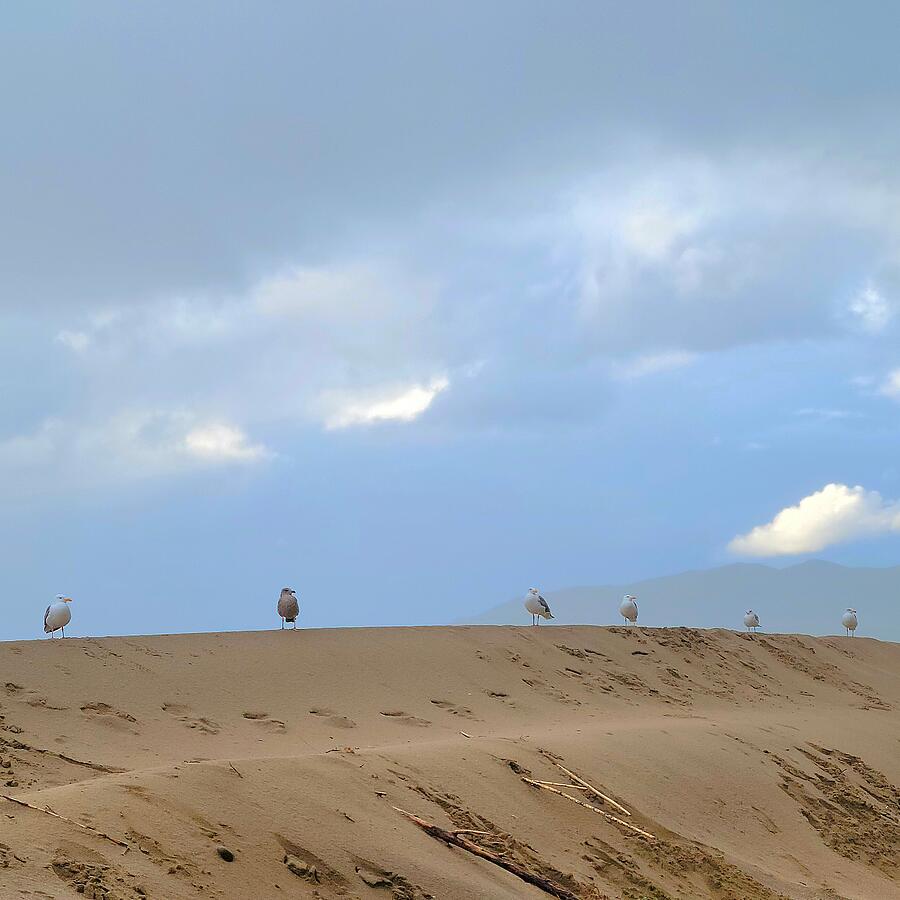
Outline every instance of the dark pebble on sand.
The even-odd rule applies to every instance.
[[[233,862],[235,857],[231,851],[221,845],[216,851],[223,860],[227,862]]]

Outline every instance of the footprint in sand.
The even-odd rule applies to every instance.
[[[309,709],[309,714],[323,719],[324,723],[339,728],[352,728],[356,727],[357,723],[349,717],[337,714],[330,709],[318,708]]]
[[[220,730],[220,726],[212,720],[205,717],[195,717],[188,706],[182,704],[172,703],[165,703],[162,707],[163,710],[173,716],[187,727],[194,729],[206,734],[218,734]]]
[[[257,724],[265,730],[271,733],[279,733],[285,731],[285,723],[280,720],[272,718],[265,712],[242,712],[243,718],[250,720]]]
[[[132,726],[137,723],[137,718],[102,701],[94,701],[83,705],[79,708],[85,715],[94,718],[108,726],[116,729],[136,733],[136,729]]]
[[[413,716],[402,711],[381,711],[380,715],[400,724],[417,727],[429,727],[432,723],[428,720]]]
[[[454,715],[473,720],[477,720],[477,718],[470,708],[457,705],[447,700],[431,699],[431,703],[440,708]]]

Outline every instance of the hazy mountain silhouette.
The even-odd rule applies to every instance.
[[[621,624],[616,608],[624,592],[637,595],[639,603],[639,624],[651,626],[678,626],[742,628],[743,612],[751,607],[760,615],[761,631],[842,634],[841,614],[849,605],[859,609],[860,626],[857,634],[900,642],[900,566],[887,568],[848,567],[815,559],[784,568],[775,568],[760,564],[740,563],[617,585],[571,587],[557,590],[543,590],[558,624]],[[520,597],[491,609],[473,619],[474,623],[502,624],[531,622]]]

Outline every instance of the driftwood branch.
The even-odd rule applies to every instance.
[[[534,873],[518,864],[486,850],[456,833],[447,831],[412,814],[397,807],[392,807],[431,836],[448,844],[459,847],[506,870],[522,880],[537,887],[560,900],[580,900],[575,894]]]
[[[567,783],[562,783],[542,780],[538,780],[539,784],[556,787],[561,787],[583,791],[589,791],[590,789],[582,785]]]
[[[19,799],[6,795],[0,794],[0,797],[10,802],[33,810],[38,811],[76,826],[86,831],[124,848],[126,852],[130,849],[130,845],[111,836],[89,825],[84,824],[52,811],[48,808],[36,806]]]
[[[644,837],[655,840],[653,835],[619,818],[558,789],[526,777],[522,776],[523,781],[535,787],[555,793],[571,801],[602,816],[608,820],[616,823]]]
[[[580,785],[589,790],[604,801],[607,802],[625,815],[630,816],[631,814],[626,808],[598,790],[588,782],[555,760],[550,760],[562,771],[568,776]]]
[[[243,776],[241,772],[230,762],[228,764],[231,769],[241,778],[243,778]]]

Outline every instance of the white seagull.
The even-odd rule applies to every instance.
[[[746,611],[743,621],[748,630],[754,630],[760,626],[759,616],[751,609]]]
[[[856,609],[848,608],[843,615],[841,620],[843,625],[847,631],[847,636],[854,636],[854,633],[858,625],[858,618]]]
[[[43,623],[44,625],[44,632],[50,634],[51,638],[56,630],[62,630],[62,637],[65,637],[64,630],[65,625],[71,621],[71,612],[68,604],[72,603],[71,598],[58,595],[55,602],[48,606],[45,612]]]
[[[281,627],[283,630],[286,622],[292,623],[295,630],[296,628],[296,620],[299,614],[299,604],[293,589],[283,587],[277,605],[277,611],[282,620]]]
[[[546,601],[536,588],[530,588],[524,602],[525,608],[532,614],[533,620],[533,625],[539,625],[541,617],[549,619],[554,618]]]
[[[637,598],[632,595],[625,595],[619,607],[619,611],[626,621],[626,623],[636,623],[638,616],[638,611]]]

